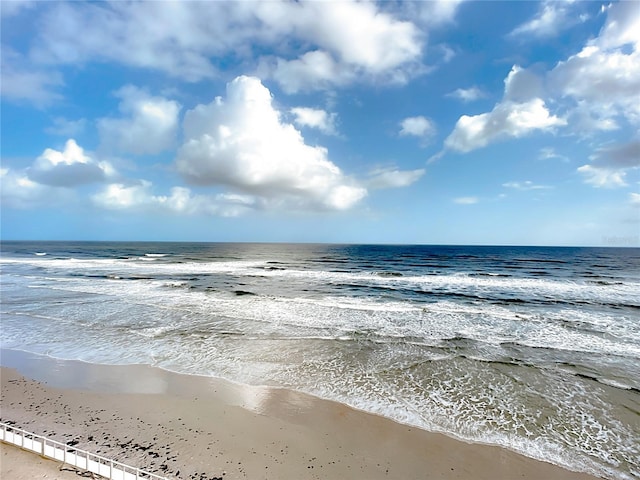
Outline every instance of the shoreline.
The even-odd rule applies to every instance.
[[[0,404],[2,420],[16,422],[16,426],[66,442],[74,442],[77,447],[172,478],[281,479],[397,478],[480,479],[543,478],[565,480],[583,480],[597,478],[584,473],[578,473],[495,446],[461,441],[440,433],[430,432],[395,422],[385,417],[357,410],[339,403],[280,388],[246,386],[215,378],[181,374],[145,365],[98,365],[77,361],[59,360],[20,351],[2,349],[2,399]]]

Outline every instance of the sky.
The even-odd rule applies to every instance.
[[[534,245],[640,246],[640,2],[560,1],[316,1],[58,2],[3,0],[1,4],[1,239],[6,240],[124,240]]]

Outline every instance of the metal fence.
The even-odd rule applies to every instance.
[[[118,462],[65,444],[0,422],[0,441],[17,446],[45,457],[59,461],[63,463],[98,475],[111,480],[168,480],[167,478],[133,467]]]

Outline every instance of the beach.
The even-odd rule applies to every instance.
[[[520,460],[525,457],[607,479],[631,480],[639,476],[640,334],[637,323],[640,256],[635,250],[499,247],[151,243],[3,242],[0,281],[2,296],[1,365],[64,392],[48,394],[51,399],[64,394],[66,408],[42,399],[27,410],[22,401],[4,402],[2,416],[37,434],[68,435],[58,440],[78,442],[77,447],[146,469],[172,474],[239,478],[426,478],[510,478],[527,467],[540,479],[540,463]],[[99,393],[105,397],[67,398],[68,392]],[[40,395],[36,386],[15,395]]]
[[[585,474],[572,472],[551,464],[534,460],[500,447],[469,443],[402,424],[334,402],[280,388],[250,387],[207,377],[177,374],[153,367],[136,365],[112,366],[58,360],[4,350],[3,361],[19,368],[2,367],[2,386],[1,413],[3,422],[14,422],[16,426],[137,467],[172,478],[189,479],[384,479],[510,479],[514,478],[579,479],[596,478]],[[45,461],[30,453],[31,462],[3,462],[3,470],[13,468],[12,478],[20,478],[19,472]],[[3,446],[3,456],[21,454],[13,447]],[[30,478],[66,478],[53,469],[54,476],[34,476]]]

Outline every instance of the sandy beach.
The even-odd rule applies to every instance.
[[[59,462],[47,459],[21,449],[17,447],[5,444],[0,442],[0,477],[4,479],[19,480],[34,480],[38,479],[61,480],[71,480],[78,479],[78,475],[76,470],[68,466],[64,466]]]
[[[372,479],[385,478],[408,479],[587,479],[592,477],[528,458],[501,448],[462,442],[440,434],[428,432],[355,410],[341,404],[282,389],[243,386],[211,378],[176,374],[148,366],[107,366],[49,359],[4,350],[2,363],[19,369],[2,366],[1,416],[3,422],[14,422],[17,426],[150,471],[181,479]],[[8,467],[18,472],[17,462],[3,461],[3,474]],[[31,468],[33,462],[42,462],[36,454],[31,463],[21,463],[21,468]],[[61,475],[32,478],[65,478]],[[2,447],[4,456],[11,447]]]

